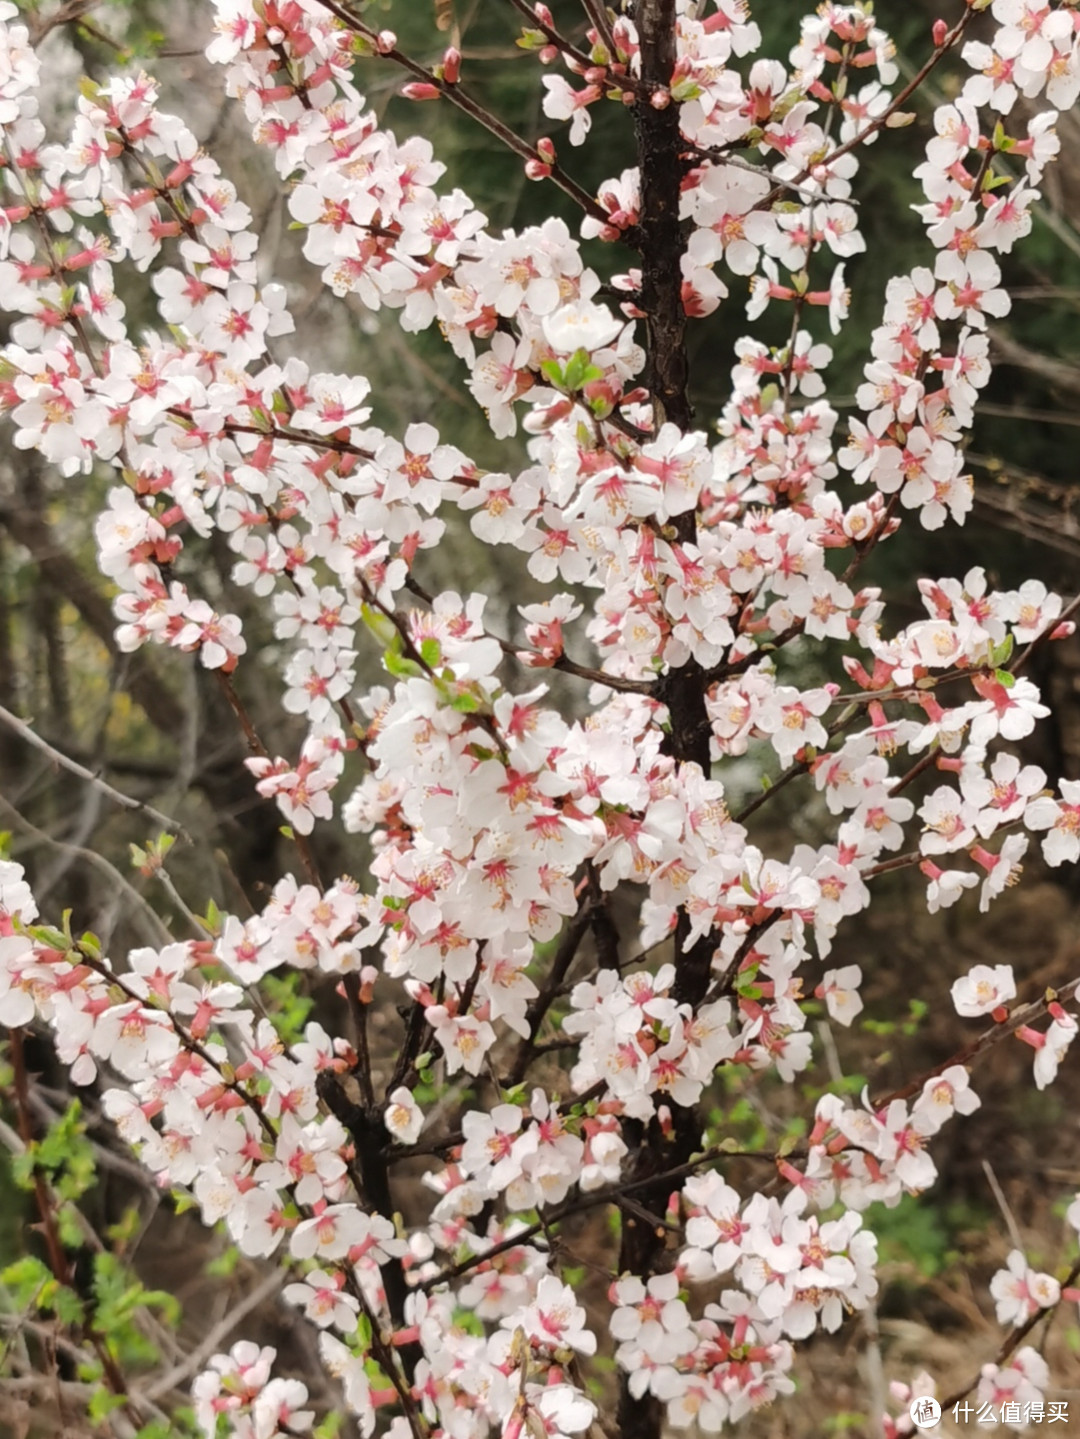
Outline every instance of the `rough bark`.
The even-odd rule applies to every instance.
[[[684,431],[692,427],[681,264],[686,239],[679,215],[682,173],[679,107],[674,101],[658,108],[645,99],[635,106],[635,126],[641,181],[639,239],[642,279],[640,305],[645,315],[647,362],[645,380],[653,399],[656,427],[670,421]],[[657,691],[669,711],[670,731],[664,748],[676,760],[697,762],[707,775],[710,764],[708,718],[705,703],[705,675],[693,660],[667,676]],[[624,1132],[631,1146],[625,1178],[637,1183],[689,1159],[701,1141],[697,1112],[673,1107],[674,1132],[665,1137],[655,1118],[648,1125],[628,1123]],[[662,1181],[635,1191],[634,1213],[624,1209],[619,1269],[644,1278],[664,1266],[665,1232],[663,1221],[669,1186]],[[655,92],[667,92],[675,64],[675,0],[641,0],[635,15],[640,40],[642,80]],[[683,952],[690,919],[680,912],[675,935],[676,977],[673,994],[679,1003],[700,1004],[708,988],[712,946],[704,939]],[[659,1439],[662,1417],[661,1403],[651,1396],[634,1398],[624,1377],[619,1390],[618,1427],[620,1439]],[[670,538],[679,543],[693,543],[698,528],[695,512],[679,516]]]

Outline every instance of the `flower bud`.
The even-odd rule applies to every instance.
[[[442,65],[442,74],[444,81],[448,84],[456,84],[460,76],[461,62],[462,58],[460,50],[452,46],[445,53]]]
[[[439,98],[441,93],[437,85],[425,82],[415,82],[404,85],[401,92],[404,97],[414,100],[420,101],[435,100]]]
[[[935,48],[940,49],[944,44],[947,34],[947,25],[944,19],[938,18],[934,23],[932,29],[932,37]]]

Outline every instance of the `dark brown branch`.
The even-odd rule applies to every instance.
[[[926,1083],[956,1065],[969,1066],[989,1049],[1046,1014],[1050,1003],[1065,1004],[1080,992],[1080,976],[1039,1000],[1015,1008],[1005,1021],[986,1030],[975,1040],[905,1085],[871,1101],[871,1107],[876,1111],[886,1108],[893,1100],[910,1098],[920,1093]]]
[[[395,1210],[390,1186],[387,1159],[389,1139],[378,1111],[351,1102],[334,1074],[324,1070],[316,1079],[316,1088],[320,1099],[348,1132],[355,1146],[357,1172],[354,1177],[364,1203],[393,1223]],[[389,1310],[395,1326],[400,1327],[404,1322],[405,1301],[409,1292],[400,1258],[390,1258],[380,1269]],[[417,1345],[404,1345],[399,1351],[410,1382],[421,1351]]]
[[[669,421],[685,432],[692,426],[681,263],[687,242],[680,216],[683,142],[678,107],[669,94],[676,60],[676,0],[641,0],[634,13],[640,41],[641,76],[647,92],[633,107],[642,199],[635,245],[641,255],[641,290],[638,303],[645,319],[647,358],[644,379],[652,398],[654,432]],[[672,1143],[665,1139],[655,1118],[648,1124],[626,1119],[623,1132],[629,1147],[620,1195],[634,1188],[646,1208],[666,1202],[664,1171],[688,1161],[700,1143],[701,1119],[696,1109],[678,1110]],[[694,762],[709,774],[711,730],[705,699],[707,684],[702,667],[693,660],[661,677],[654,694],[668,709],[669,725],[664,748],[677,762]],[[688,947],[690,918],[684,906],[678,912],[675,934],[676,975],[671,998],[696,1009],[707,993],[714,944],[706,935]],[[662,1258],[664,1233],[630,1215],[624,1218],[618,1261],[619,1271],[647,1279]],[[620,1439],[660,1439],[663,1409],[655,1396],[634,1397],[626,1376],[619,1378],[618,1423]],[[678,515],[674,526],[679,544],[693,543],[697,534],[697,512]]]
[[[1021,1324],[1013,1329],[1002,1344],[995,1362],[1000,1367],[1008,1361],[1031,1331],[1044,1319],[1051,1317],[1059,1305],[1048,1308],[1039,1308]],[[947,1396],[940,1404],[944,1415],[976,1388],[982,1375],[982,1370],[964,1387]],[[1080,1279],[1080,1260],[1076,1260],[1061,1284],[1061,1290],[1069,1289]]]
[[[421,1283],[418,1287],[426,1292],[436,1288],[500,1255],[521,1246],[563,1219],[604,1204],[625,1202],[627,1196],[643,1189],[666,1186],[691,1175],[704,1166],[722,1159],[744,1158],[775,1164],[779,1156],[771,1152],[732,1149],[722,1145],[711,1147],[685,1162],[638,1181],[622,1182],[569,1199],[511,1237],[445,1269]],[[791,1150],[784,1156],[791,1162],[806,1158],[806,1150]]]
[[[542,988],[526,1011],[526,1021],[529,1026],[529,1037],[521,1040],[507,1078],[503,1081],[504,1087],[512,1087],[522,1082],[534,1053],[537,1039],[544,1019],[553,1002],[590,926],[594,905],[594,897],[589,892],[582,897],[577,913],[568,921]]]

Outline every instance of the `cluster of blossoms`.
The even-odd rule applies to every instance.
[[[280,1436],[308,1432],[315,1417],[313,1411],[304,1409],[308,1397],[306,1387],[299,1381],[272,1377],[272,1367],[277,1353],[271,1346],[262,1348],[248,1341],[240,1341],[226,1354],[214,1355],[208,1368],[197,1376],[192,1387],[197,1422],[204,1433],[214,1439],[224,1432],[232,1439],[276,1439]]]
[[[758,1406],[762,1392],[790,1393],[791,1339],[806,1339],[820,1326],[829,1332],[838,1328],[846,1311],[863,1309],[878,1291],[875,1275],[876,1239],[861,1228],[861,1216],[849,1211],[839,1220],[822,1224],[815,1215],[802,1216],[807,1196],[793,1189],[783,1204],[758,1193],[744,1206],[738,1194],[715,1171],[686,1181],[681,1197],[689,1215],[685,1229],[688,1245],[673,1272],[643,1281],[632,1276],[613,1285],[612,1335],[618,1342],[616,1361],[629,1375],[629,1391],[638,1398],[648,1392],[665,1401],[671,1424],[682,1428],[695,1419],[710,1433]],[[725,1289],[718,1304],[706,1305],[703,1319],[695,1320],[680,1294],[680,1281],[705,1282],[730,1274],[738,1287]]]
[[[994,0],[992,40],[962,47],[972,73],[954,103],[939,107],[919,177],[932,262],[890,282],[846,443],[820,374],[831,358],[812,311],[836,334],[848,315],[844,262],[864,249],[853,190],[859,153],[895,117],[893,45],[865,8],[827,3],[806,21],[788,61],[753,59],[762,37],[742,4],[677,1],[671,73],[656,81],[645,35],[623,14],[582,53],[561,41],[543,4],[523,42],[576,79],[547,74],[543,112],[586,141],[592,105],[611,93],[670,136],[682,237],[669,270],[678,327],[702,321],[748,279],[747,320],[789,306],[789,344],[740,339],[717,435],[693,430],[655,390],[656,264],[604,276],[586,264],[581,239],[648,248],[650,176],[630,168],[585,196],[559,167],[550,137],[525,148],[529,176],[558,182],[586,211],[578,237],[562,219],[497,235],[417,136],[398,142],[354,88],[354,62],[401,64],[395,37],[322,0],[217,0],[212,59],[289,189],[289,211],[326,286],[417,331],[439,325],[500,439],[524,431],[528,463],[489,473],[425,423],[393,436],[372,425],[364,378],[324,373],[274,347],[293,327],[283,287],[261,283],[251,210],[144,75],[83,88],[68,141],[48,144],[37,110],[39,63],[11,4],[0,3],[0,271],[16,322],[1,357],[0,399],[20,448],[36,450],[68,477],[111,466],[117,481],[95,528],[101,572],[116,586],[117,643],[192,651],[230,693],[246,652],[242,619],[199,592],[198,544],[217,530],[234,557],[231,580],[273,615],[283,708],[305,728],[291,757],[266,753],[249,721],[251,779],[302,841],[335,813],[374,853],[365,879],[281,881],[254,917],[222,916],[212,937],[107,958],[90,940],[41,925],[20,869],[0,866],[0,1023],[48,1022],[77,1084],[106,1077],[103,1107],[163,1185],[183,1186],[248,1256],[286,1255],[295,1272],[283,1295],[319,1329],[320,1354],[368,1436],[385,1408],[393,1436],[577,1435],[597,1416],[578,1367],[599,1341],[542,1235],[579,1201],[614,1199],[650,1144],[679,1176],[638,1179],[685,1239],[667,1270],[625,1244],[606,1323],[633,1399],[652,1394],[675,1426],[715,1430],[792,1389],[793,1345],[873,1300],[876,1244],[861,1215],[934,1183],[930,1142],[950,1117],[979,1107],[962,1064],[886,1100],[820,1099],[803,1153],[774,1157],[782,1197],[738,1194],[716,1169],[693,1175],[703,1127],[696,1112],[721,1065],[795,1078],[813,1059],[805,985],[842,1024],[861,1012],[861,966],[822,969],[843,921],[864,911],[883,870],[918,864],[933,912],[978,886],[983,910],[1015,879],[1033,831],[1050,865],[1080,859],[1080,784],[1060,785],[1006,750],[1049,712],[1024,670],[1031,647],[1072,632],[1062,601],[1038,582],[993,591],[982,570],[919,583],[927,617],[889,634],[882,596],[857,571],[909,509],[930,529],[971,509],[961,447],[989,368],[986,323],[1009,308],[997,260],[1028,232],[1044,168],[1057,152],[1054,109],[1034,107],[1017,137],[1003,128],[1018,94],[1055,107],[1076,98],[1079,11]],[[260,980],[282,967],[332,975],[358,1010],[411,1001],[402,1058],[380,1098],[358,1047],[312,1023],[288,1045],[251,997]],[[546,598],[521,607],[522,639],[489,631],[482,594],[426,594],[417,572],[454,525],[521,555]],[[199,1423],[261,1438],[310,1424],[303,1385],[269,1378],[270,1354],[240,1345],[196,1381]],[[745,754],[814,790],[829,841],[770,855],[731,804],[721,762]],[[1049,1083],[1077,1028],[1069,991],[1012,1031],[1036,1050],[1035,1082]],[[432,1154],[430,1215],[406,1230],[396,1221],[386,1171],[411,1150]],[[469,1108],[449,1138],[414,1093],[432,1067],[459,1095],[493,1081],[500,1102]],[[1062,1297],[1019,1257],[992,1291],[1006,1323]],[[163,326],[133,341],[113,279],[118,265],[147,272]],[[957,1012],[1008,1018],[1012,971],[957,979]],[[799,638],[843,644],[846,682],[805,683],[785,652]],[[641,909],[634,964],[602,941],[619,888]],[[529,671],[549,668],[589,682],[589,713],[564,713]],[[454,50],[407,94],[455,102],[462,58]],[[981,1382],[994,1391],[1046,1388],[1024,1352]],[[565,1070],[529,1072],[543,1025],[557,1019]],[[361,687],[357,664],[373,639],[390,683]],[[932,34],[937,58],[958,47],[974,8]],[[599,969],[567,979],[586,931],[596,934]],[[731,1275],[717,1302],[700,1305],[693,1289]],[[942,781],[921,795],[903,793],[931,765]],[[343,1087],[358,1072],[371,1090],[358,1109]],[[598,667],[570,658],[566,645],[593,646]],[[640,967],[666,941],[672,962]]]

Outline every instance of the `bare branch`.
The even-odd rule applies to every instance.
[[[46,754],[53,763],[82,779],[115,804],[127,809],[144,813],[162,827],[179,835],[189,843],[193,843],[190,836],[181,824],[150,805],[116,789],[105,780],[52,746],[44,740],[24,721],[0,705],[0,722],[8,726],[26,742]]]

